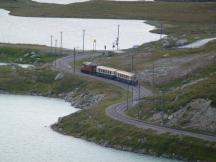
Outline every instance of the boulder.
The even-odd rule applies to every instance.
[[[64,78],[64,73],[58,73],[55,78],[54,80],[56,80],[54,81],[60,80]]]

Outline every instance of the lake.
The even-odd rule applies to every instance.
[[[118,25],[120,25],[120,36],[119,43],[120,49],[125,49],[129,48],[149,42],[159,40],[161,35],[149,32],[156,27],[146,24],[144,20],[134,20],[100,19],[90,19],[68,18],[53,18],[23,17],[11,16],[7,10],[0,9],[0,42],[11,43],[18,43],[35,44],[46,45],[50,46],[51,42],[51,35],[53,35],[53,45],[54,47],[56,42],[58,47],[60,46],[60,42],[61,32],[63,32],[63,47],[73,49],[73,48],[82,49],[83,45],[83,31],[85,28],[85,49],[93,50],[93,41],[96,40],[96,49],[104,49],[105,44],[108,49],[112,49],[113,44],[116,40],[117,37]]]
[[[56,122],[58,118],[77,111],[78,109],[70,106],[70,103],[63,101],[65,100],[51,98],[31,96],[13,95],[0,94],[0,145],[0,161],[3,162],[122,162],[177,162],[176,160],[172,160],[126,152],[100,146],[80,139],[62,135],[53,131],[50,127],[50,125]]]
[[[67,4],[81,2],[85,2],[90,0],[31,0],[33,1],[41,3],[47,3],[62,4]],[[153,0],[113,0],[116,1],[155,1]]]

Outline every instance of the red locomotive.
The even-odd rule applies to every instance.
[[[96,71],[97,64],[90,62],[84,62],[82,65],[81,72],[89,74],[93,74],[97,72]]]

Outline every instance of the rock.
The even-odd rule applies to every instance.
[[[64,78],[64,73],[58,73],[55,78],[54,80],[56,80],[54,81],[60,80]]]
[[[138,149],[140,150],[135,150],[136,153],[142,154],[146,154],[146,149]]]
[[[173,119],[173,115],[169,115],[168,117],[168,121],[169,120]]]
[[[171,115],[169,116],[176,116],[172,118],[165,124],[168,126],[173,126],[177,125],[182,127],[183,128],[198,130],[203,131],[216,132],[216,117],[215,119],[216,113],[216,108],[212,107],[211,104],[211,100],[205,99],[194,99],[185,106],[181,108],[177,111],[175,112]]]
[[[32,55],[32,52],[30,58],[34,58],[38,57],[34,52]]]
[[[77,108],[84,109],[88,109],[95,105],[99,102],[104,98],[104,94],[95,94],[91,92],[85,91],[85,93],[81,93],[81,94],[78,93],[79,89],[80,88],[76,88],[73,92],[58,94],[58,97],[63,98],[67,101],[71,103],[71,105]]]
[[[176,46],[180,46],[184,45],[188,43],[188,40],[185,38],[181,39],[180,39],[176,41]]]
[[[19,61],[22,62],[23,60],[23,58],[19,58]]]
[[[28,57],[29,55],[29,53],[27,53],[23,55],[25,56],[23,57]]]
[[[169,47],[170,46],[170,42],[166,39],[162,39],[161,42],[162,46],[165,47]]]
[[[32,55],[36,55],[36,52],[32,51],[31,54]]]

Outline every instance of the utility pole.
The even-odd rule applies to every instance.
[[[152,72],[152,86],[154,89],[155,77],[155,65],[153,61],[153,65],[152,69],[153,67]]]
[[[129,85],[128,83],[127,90],[127,111],[129,107],[129,98],[128,100],[129,96]]]
[[[152,87],[154,91],[155,78],[155,65],[153,61],[153,69],[152,74],[153,72],[152,77]],[[153,107],[155,107],[155,98],[153,96]]]
[[[140,97],[140,82],[138,80],[138,119],[141,119],[141,110]]]
[[[160,24],[160,40],[162,38],[163,28],[162,24]]]
[[[74,63],[73,68],[75,74],[75,63],[76,59],[75,61],[76,57],[76,51],[74,47],[74,56],[73,65]]]
[[[62,54],[63,44],[63,32],[61,32],[60,47],[60,54]]]
[[[165,110],[165,91],[162,91],[162,100],[163,110]]]
[[[83,31],[83,52],[84,54],[85,42],[85,28]]]
[[[56,56],[57,52],[57,40],[55,40],[55,52],[54,52]]]
[[[131,61],[131,73],[133,73],[133,59],[134,59],[132,54]],[[132,105],[133,103],[133,85],[131,86],[132,88]]]
[[[53,35],[50,36],[50,42],[51,40],[50,44],[51,42],[50,47],[51,47],[50,52],[53,53],[53,48],[52,50],[53,46]]]
[[[120,37],[119,39],[120,35],[120,25],[118,25],[117,37],[116,42],[117,50],[119,50],[119,43]]]
[[[96,51],[96,39],[94,39],[93,44],[93,51]]]
[[[129,101],[128,102],[129,92],[129,87],[130,89],[129,84],[127,84],[127,111],[129,106],[128,104],[130,103],[128,103]],[[133,98],[133,97],[132,96],[132,98]]]
[[[138,80],[138,103],[140,100],[140,82]]]

